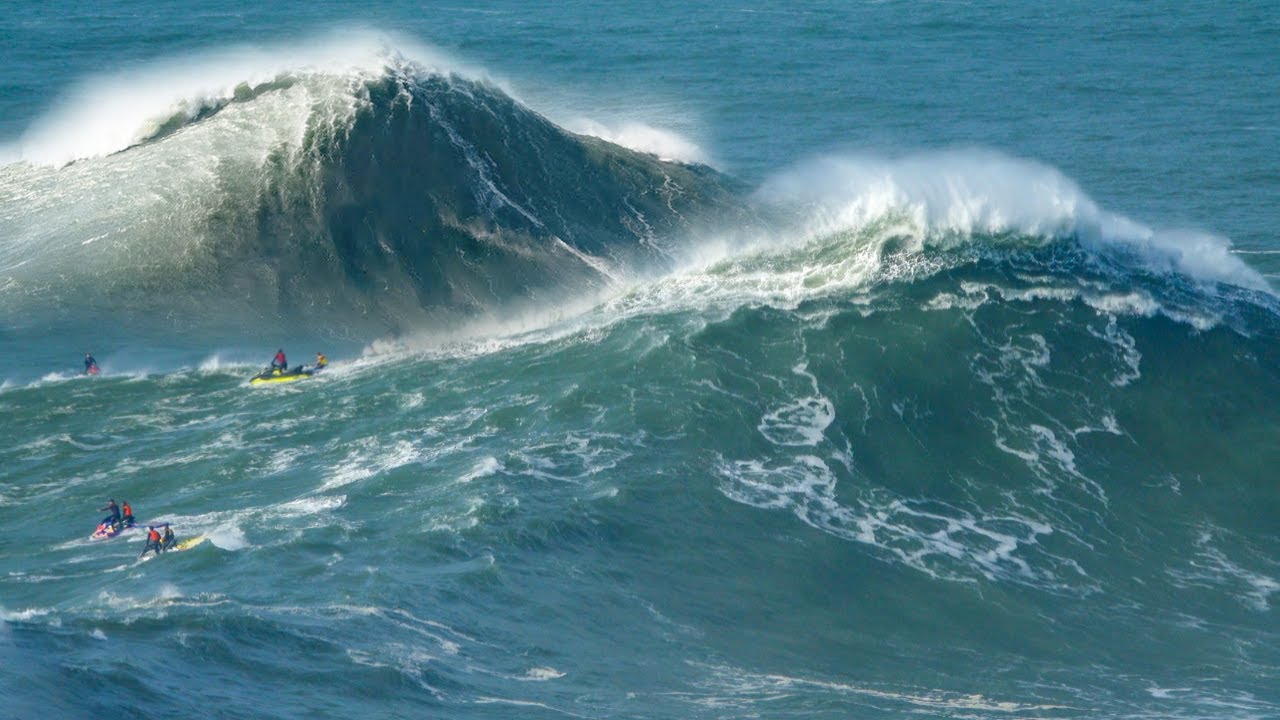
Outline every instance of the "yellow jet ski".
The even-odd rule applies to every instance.
[[[287,383],[311,378],[316,374],[316,369],[307,369],[303,364],[291,370],[282,370],[278,368],[266,370],[250,379],[250,385],[256,385],[268,383]]]

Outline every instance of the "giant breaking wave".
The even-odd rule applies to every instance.
[[[229,336],[284,328],[367,338],[589,295],[642,271],[670,266],[675,243],[726,215],[739,227],[749,215],[727,179],[707,166],[671,161],[562,129],[485,79],[476,79],[383,50],[355,62],[287,69],[161,103],[90,144],[64,144],[62,153],[47,151],[49,140],[38,133],[28,137],[27,162],[11,163],[0,172],[0,202],[13,220],[0,263],[0,303],[30,326],[53,323],[84,324],[91,313],[110,326],[163,323],[167,330],[225,330]],[[66,133],[69,121],[63,117],[52,125]]]
[[[87,86],[35,127],[10,154],[24,158],[0,167],[0,308],[8,319],[0,331],[43,338],[51,331],[121,343],[185,338],[238,344],[249,338],[316,337],[360,343],[425,328],[433,331],[575,304],[584,308],[652,270],[710,283],[690,298],[695,304],[790,301],[921,277],[973,262],[1020,265],[1034,251],[1056,294],[1150,316],[1157,312],[1207,328],[1229,313],[1213,300],[1215,286],[1274,307],[1266,281],[1231,254],[1229,241],[1208,234],[1158,231],[1105,211],[1055,169],[982,150],[937,152],[899,158],[829,158],[796,166],[750,194],[738,182],[705,165],[661,159],[660,155],[567,131],[516,99],[503,85],[415,48],[412,57],[367,40],[340,51],[205,62],[173,87],[159,70]],[[594,134],[619,138],[600,125]]]

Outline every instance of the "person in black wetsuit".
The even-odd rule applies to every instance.
[[[99,369],[95,359],[91,353],[86,353],[84,363],[85,368],[83,373],[87,375],[97,373]]]
[[[283,374],[287,369],[287,364],[286,357],[282,349],[278,349],[271,363],[270,368],[272,370],[278,370]]]
[[[105,523],[110,522],[113,527],[119,529],[122,524],[121,517],[121,512],[119,507],[112,497],[107,505],[98,510],[105,510],[109,511],[109,515],[100,522]]]
[[[175,535],[174,534],[168,523],[165,523],[163,536],[162,536],[160,549],[163,551],[167,551],[173,547],[176,541]]]

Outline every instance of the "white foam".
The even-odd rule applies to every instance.
[[[440,51],[408,39],[361,29],[344,29],[297,43],[283,43],[270,47],[243,46],[157,60],[140,69],[96,76],[80,82],[26,132],[15,147],[2,148],[3,155],[20,158],[34,164],[60,166],[76,160],[108,155],[139,143],[154,134],[164,122],[179,114],[191,118],[231,100],[239,88],[254,87],[283,78],[312,72],[337,76],[377,74],[406,58],[429,68],[466,69],[461,64],[448,60]]]
[[[51,611],[46,608],[30,608],[22,610],[10,611],[0,608],[0,622],[23,622],[48,615]]]
[[[1069,706],[1012,702],[992,699],[980,694],[906,687],[860,685],[850,681],[799,677],[776,673],[758,673],[723,665],[706,665],[711,678],[707,681],[719,695],[728,694],[727,700],[717,696],[702,699],[701,703],[717,707],[743,704],[754,699],[768,701],[808,690],[817,690],[839,696],[865,697],[904,704],[903,713],[907,715],[924,713],[949,717],[976,717],[975,712],[1034,717],[1042,717],[1045,711],[1075,710]]]
[[[587,716],[561,709],[542,702],[485,696],[478,696],[472,702],[481,705],[487,705],[491,704],[502,705],[507,705],[519,708],[537,708],[548,711],[557,713],[571,717],[583,718]]]
[[[388,448],[383,448],[375,438],[363,438],[356,443],[356,447],[343,462],[333,468],[330,476],[316,491],[323,492],[359,481],[405,465],[420,461],[422,457],[422,450],[412,442],[407,440],[398,440]]]
[[[1045,286],[1036,286],[1025,288],[1008,288],[993,286],[1005,300],[1016,302],[1032,302],[1042,300],[1053,300],[1061,302],[1068,302],[1074,300],[1080,296],[1080,291],[1076,288]]]
[[[823,459],[809,455],[768,462],[749,460],[720,463],[721,491],[730,499],[759,508],[788,510],[811,527],[841,538],[873,546],[898,561],[935,577],[956,581],[972,581],[974,572],[990,579],[1003,579],[1031,585],[1055,587],[1065,586],[1065,579],[1054,576],[1056,572],[1081,573],[1072,563],[1037,553],[1047,564],[1034,568],[1024,554],[1037,544],[1037,537],[1054,532],[1049,524],[1007,513],[980,518],[959,509],[928,503],[896,498],[886,492],[854,488],[848,505],[837,499],[835,475]]]
[[[544,681],[558,679],[564,677],[565,673],[549,667],[534,667],[526,670],[524,676],[518,679],[529,681]]]
[[[1147,293],[1140,291],[1122,293],[1085,294],[1083,298],[1085,303],[1096,310],[1110,315],[1128,315],[1146,317],[1154,316],[1161,308],[1160,304]]]
[[[869,156],[831,157],[814,160],[774,178],[760,189],[764,197],[808,204],[816,203],[818,231],[827,234],[865,225],[893,213],[904,213],[915,230],[948,233],[937,238],[1021,232],[1033,236],[1053,237],[1074,230],[1081,212],[1092,213],[1092,204],[1073,183],[1053,169],[1038,163],[1014,159],[992,151],[975,149],[921,154],[892,159]]]
[[[1030,431],[1041,439],[1044,454],[1051,458],[1064,470],[1072,475],[1079,476],[1080,474],[1076,468],[1074,454],[1051,428],[1033,423],[1029,425]]]
[[[86,377],[82,373],[60,372],[53,372],[42,376],[37,383],[33,383],[33,386],[55,383],[64,382],[71,380],[80,379]]]
[[[245,91],[306,76],[365,78],[411,65],[434,72],[447,72],[485,80],[518,100],[517,92],[503,79],[412,38],[365,28],[345,28],[299,41],[265,45],[241,45],[152,60],[141,68],[102,73],[83,79],[65,93],[12,145],[0,146],[0,159],[6,164],[23,159],[33,164],[61,167],[75,161],[113,154],[151,138],[175,118],[193,119],[226,106]],[[597,120],[577,115],[561,121],[572,132],[594,137],[666,160],[708,164],[709,156],[698,144],[677,132],[646,119]],[[109,236],[110,232],[95,232],[81,243],[85,246]],[[552,101],[552,109],[563,105]]]
[[[430,525],[428,529],[433,532],[455,533],[477,527],[480,522],[479,513],[487,504],[485,499],[481,497],[470,497],[462,500],[464,508],[461,512],[451,512],[437,511],[430,519]]]
[[[344,505],[346,500],[346,495],[301,498],[274,506],[271,510],[276,515],[288,517],[293,517],[331,512]]]
[[[225,525],[204,533],[212,544],[224,550],[233,551],[240,550],[249,546],[249,542],[240,528],[234,525]]]
[[[1036,407],[1036,398],[1054,394],[1054,390],[1046,386],[1040,375],[1048,368],[1052,356],[1047,340],[1037,332],[998,341],[983,338],[989,352],[979,354],[970,360],[974,376],[990,388],[992,400],[998,407],[994,416],[984,418],[991,428],[994,446],[1001,451],[1019,458],[1042,484],[1039,492],[1052,493],[1064,475],[1079,481],[1078,486],[1105,505],[1109,502],[1102,486],[1079,471],[1075,463],[1075,455],[1066,443],[1081,433],[1100,429],[1107,432],[1116,422],[1109,414],[1098,420],[1100,428],[1092,423],[1073,431],[1050,416],[1044,418],[1053,424],[1022,421],[1025,406]],[[1118,376],[1114,381],[1119,382],[1136,375],[1137,355],[1122,355],[1132,372]],[[1121,336],[1117,334],[1108,342],[1121,343]]]
[[[1190,312],[1168,309],[1162,309],[1164,315],[1175,321],[1189,325],[1199,331],[1206,331],[1219,325],[1222,320],[1220,315],[1213,313]]]
[[[1177,694],[1189,692],[1191,688],[1162,688],[1154,685],[1147,688],[1147,692],[1153,697],[1160,699],[1173,699]]]
[[[259,368],[263,363],[256,363],[245,360],[233,360],[222,357],[218,352],[201,361],[197,367],[200,372],[206,374],[242,374],[247,368]]]
[[[1232,253],[1230,240],[1208,233],[1183,229],[1157,230],[1099,208],[1074,182],[1052,167],[983,149],[938,151],[888,159],[871,155],[823,158],[805,163],[772,179],[758,191],[763,199],[811,208],[810,234],[828,235],[866,227],[890,217],[904,217],[913,249],[971,243],[975,236],[1015,237],[1015,242],[1073,236],[1095,252],[1121,251],[1138,259],[1147,269],[1158,272],[1176,271],[1201,282],[1222,282],[1271,293],[1266,280]]]
[[[467,483],[477,479],[491,476],[503,470],[503,465],[497,458],[490,456],[486,456],[478,461],[469,472],[458,478],[458,483]]]
[[[1213,542],[1219,535],[1226,536],[1228,532],[1215,528],[1203,529],[1196,542],[1199,549],[1195,557],[1187,562],[1185,568],[1173,568],[1167,571],[1174,580],[1176,585],[1210,587],[1216,586],[1241,588],[1242,590],[1236,597],[1246,605],[1260,612],[1266,612],[1271,609],[1270,600],[1271,596],[1280,592],[1280,581],[1231,559],[1220,549],[1214,546]]]
[[[671,130],[655,127],[636,121],[626,121],[613,126],[587,118],[579,117],[568,120],[565,124],[567,129],[578,134],[596,137],[632,150],[654,155],[662,160],[689,163],[710,164],[711,160],[705,151],[695,143]]]
[[[793,368],[793,373],[809,378],[815,395],[798,399],[766,414],[761,420],[757,428],[761,434],[775,444],[794,446],[815,446],[824,439],[825,430],[835,419],[834,404],[818,392],[816,377],[807,372],[807,364],[800,364]]]
[[[283,473],[296,465],[298,460],[308,455],[311,451],[307,448],[282,448],[273,453],[264,470],[266,474],[273,475]]]
[[[989,298],[985,292],[967,293],[960,295],[943,291],[923,305],[924,310],[945,310],[958,309],[966,311],[975,310],[988,302]]]
[[[106,590],[100,592],[97,597],[98,601],[115,611],[152,610],[162,609],[183,596],[180,590],[170,583],[164,583],[153,591],[149,588],[140,588],[145,594],[134,596],[119,594]],[[157,556],[149,554],[149,559]]]
[[[1160,303],[1147,292],[1139,290],[1123,292],[1110,291],[1099,283],[1078,280],[1078,287],[1050,286],[1036,286],[1024,288],[1011,288],[988,283],[961,282],[961,294],[943,292],[923,304],[922,309],[934,311],[956,309],[971,311],[990,302],[993,295],[1009,302],[1031,302],[1039,300],[1054,300],[1065,303],[1079,300],[1103,315],[1149,317],[1159,314],[1177,322],[1189,325],[1202,332],[1221,323],[1221,315],[1210,312],[1196,312],[1168,307]]]
[[[323,492],[348,485],[375,475],[375,470],[365,465],[362,460],[349,461],[335,467],[329,477],[316,491]]]
[[[182,598],[183,594],[177,586],[171,583],[161,583],[155,591],[154,596],[159,599],[167,601]]]
[[[1141,354],[1136,347],[1136,340],[1128,333],[1119,327],[1114,316],[1108,318],[1108,323],[1102,332],[1098,332],[1091,327],[1087,328],[1090,334],[1107,342],[1117,349],[1121,354],[1121,358],[1127,367],[1127,371],[1122,371],[1108,381],[1115,387],[1123,387],[1141,377],[1140,366]],[[1115,423],[1114,417],[1107,416],[1111,423]]]

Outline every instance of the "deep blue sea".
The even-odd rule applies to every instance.
[[[0,7],[0,595],[0,718],[281,718],[1280,718],[1280,61],[1280,15],[1274,3],[793,2],[169,3],[123,1],[9,3]],[[250,384],[279,347],[295,367],[326,353],[330,367],[292,383]],[[130,502],[141,525],[109,540],[90,539],[109,498]],[[140,560],[147,526],[165,523],[194,547]],[[102,373],[80,373],[89,352]]]

